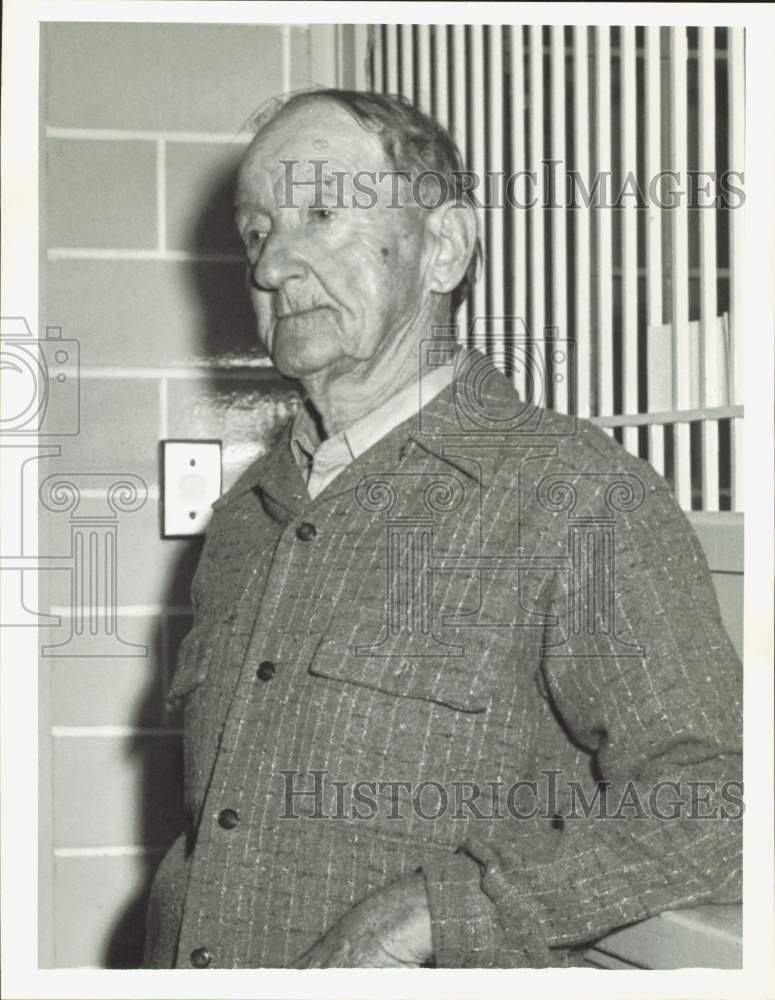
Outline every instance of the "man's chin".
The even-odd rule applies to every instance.
[[[271,355],[275,365],[286,376],[299,379],[313,376],[328,369],[344,358],[340,339],[332,329],[330,310],[319,309],[303,315],[279,320],[274,331]]]
[[[331,368],[344,358],[340,349],[326,351],[320,349],[322,345],[311,345],[307,343],[299,345],[292,344],[281,339],[275,343],[272,359],[279,371],[289,378],[302,379],[314,376]]]

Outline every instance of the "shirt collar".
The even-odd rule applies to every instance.
[[[290,449],[296,464],[301,468],[310,463],[322,442],[315,420],[308,408],[309,404],[305,399],[291,422],[290,435]]]
[[[436,366],[420,380],[411,383],[341,431],[322,442],[316,422],[309,410],[306,401],[298,411],[291,425],[290,447],[295,461],[300,468],[307,467],[320,448],[320,458],[328,464],[345,464],[357,458],[407,419],[416,414],[447,387],[453,379],[454,364]]]

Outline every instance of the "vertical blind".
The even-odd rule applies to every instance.
[[[391,25],[359,27],[364,54],[355,83],[373,91],[402,94],[448,127],[479,184],[477,214],[486,262],[470,302],[457,314],[460,338],[487,350],[512,378],[524,398],[593,420],[666,477],[684,509],[742,510],[742,342],[741,319],[744,90],[743,28]],[[562,340],[570,343],[568,353],[555,349]]]

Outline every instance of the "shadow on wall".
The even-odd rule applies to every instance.
[[[255,319],[249,300],[243,246],[236,230],[234,203],[238,167],[245,150],[242,145],[234,149],[230,147],[227,160],[215,171],[210,179],[208,196],[199,215],[193,221],[187,240],[190,249],[199,258],[212,257],[209,261],[192,262],[189,274],[191,294],[197,299],[201,309],[198,354],[209,362],[228,367],[251,367],[267,357],[256,336]]]
[[[110,969],[131,969],[140,967],[144,945],[146,908],[151,881],[165,851],[184,829],[182,782],[182,743],[174,733],[152,738],[139,732],[127,750],[139,772],[138,784],[141,790],[135,807],[139,810],[138,840],[151,849],[137,859],[140,870],[136,875],[137,892],[127,903],[110,930],[101,966]],[[149,644],[156,654],[158,670],[166,661],[168,671],[174,669],[178,648],[191,623],[190,615],[177,615],[157,620]],[[202,539],[193,539],[186,547],[176,563],[173,581],[170,588],[170,604],[179,603],[181,595],[188,594],[202,545]],[[155,684],[148,688],[145,699],[138,706],[134,725],[148,725],[148,719],[159,720],[171,729],[178,727],[181,721],[159,704],[160,695],[165,698],[164,684]]]
[[[195,297],[202,317],[198,329],[192,332],[192,357],[180,361],[195,366],[204,378],[170,380],[169,437],[222,439],[224,446],[224,475],[226,488],[246,465],[272,445],[281,426],[295,409],[298,393],[296,385],[271,373],[256,339],[255,322],[247,292],[241,246],[235,234],[233,200],[237,165],[244,150],[243,146],[211,179],[209,190],[189,235],[189,249],[199,258],[190,264],[190,294]],[[137,755],[143,791],[139,797],[141,841],[153,849],[139,859],[143,868],[138,877],[139,890],[114,923],[102,962],[106,968],[137,968],[142,959],[146,905],[150,883],[166,849],[184,829],[182,793],[182,750],[178,735],[151,737],[139,734],[129,753]],[[172,570],[165,606],[169,608],[188,607],[191,583],[202,547],[201,537],[185,542],[168,543],[182,547]],[[176,662],[178,648],[191,623],[190,615],[176,613],[158,621],[151,641],[170,677]],[[151,717],[164,726],[179,725],[179,720],[167,718],[158,703],[159,685],[154,685],[133,721],[138,727],[148,726]],[[173,398],[173,390],[191,394]]]

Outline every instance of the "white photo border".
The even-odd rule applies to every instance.
[[[38,726],[37,647],[35,629],[2,630],[2,957],[6,998],[177,997],[195,998],[374,997],[595,997],[775,997],[773,886],[773,349],[775,334],[775,131],[771,127],[775,77],[775,10],[767,5],[502,3],[354,3],[146,2],[5,0],[2,78],[2,315],[24,315],[34,330],[38,325],[39,28],[44,21],[102,21],[235,23],[475,23],[716,25],[730,22],[747,28],[745,311],[746,321],[745,426],[745,786],[744,965],[742,970],[614,971],[582,970],[250,970],[216,971],[172,970],[168,972],[37,968],[37,870],[51,861],[37,855]]]

